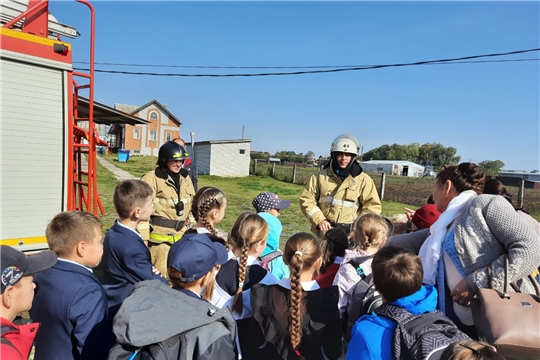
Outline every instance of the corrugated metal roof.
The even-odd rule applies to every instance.
[[[401,165],[414,166],[423,167],[425,166],[410,161],[402,160],[371,160],[367,161],[364,161],[360,163],[363,164],[372,164],[391,165]]]
[[[241,139],[237,140],[216,140],[200,141],[194,143],[196,144],[214,144],[237,143],[252,142],[252,140],[250,139]]]
[[[142,125],[150,123],[148,121],[118,110],[98,102],[94,101],[94,122],[98,124],[106,124],[108,125],[117,124]],[[78,112],[80,117],[88,117],[89,99],[79,96],[78,103]]]

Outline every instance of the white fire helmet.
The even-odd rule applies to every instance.
[[[341,152],[353,154],[358,155],[361,145],[357,138],[353,135],[349,134],[342,134],[337,137],[332,143],[330,152]]]

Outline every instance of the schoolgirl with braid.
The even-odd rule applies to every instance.
[[[225,194],[220,189],[213,187],[207,186],[198,190],[193,198],[192,209],[191,208],[193,216],[196,222],[194,226],[189,229],[185,232],[186,234],[195,233],[203,233],[210,237],[211,240],[220,242],[224,245],[226,245],[226,241],[218,233],[214,226],[218,224],[224,217],[227,204],[227,200]]]
[[[320,288],[313,278],[321,266],[323,253],[318,239],[310,233],[297,233],[286,241],[283,258],[290,271],[290,279],[285,278],[274,284],[256,284],[242,294],[243,300],[242,313],[233,311],[233,316],[237,319],[249,319],[248,331],[239,332],[239,340],[243,359],[271,360],[285,359],[283,360],[302,359],[316,360],[323,359],[338,359],[341,354],[341,331],[339,314],[337,306],[338,296],[337,287]]]
[[[250,288],[253,284],[258,283],[267,276],[274,276],[265,269],[259,265],[257,259],[265,249],[269,228],[265,220],[257,214],[247,212],[240,215],[235,222],[228,236],[228,242],[230,251],[235,256],[221,267],[216,277],[217,284],[226,292],[231,296],[234,296],[233,310],[237,307],[242,308],[242,301],[241,292]]]

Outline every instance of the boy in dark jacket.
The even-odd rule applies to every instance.
[[[105,292],[92,270],[100,262],[103,250],[101,229],[102,225],[99,219],[91,213],[79,211],[66,211],[55,216],[46,229],[48,247],[58,255],[58,261],[53,267],[35,275],[36,291],[34,305],[30,312],[33,319],[41,323],[41,330],[36,338],[35,360],[63,359],[103,359],[108,349],[104,344],[107,308]]]
[[[146,182],[139,180],[124,180],[117,185],[112,199],[119,218],[105,236],[102,265],[104,273],[103,283],[107,295],[107,299],[111,317],[113,317],[121,303],[129,295],[132,285],[144,280],[158,279],[167,285],[167,280],[158,272],[151,262],[150,252],[137,230],[139,222],[149,220],[153,209],[153,194],[152,189]]]
[[[185,234],[181,240],[172,245],[168,257],[168,273],[172,285],[172,289],[158,281],[145,281],[135,285],[130,296],[124,301],[114,320],[114,331],[118,344],[110,351],[109,360],[125,358],[125,354],[131,354],[135,351],[151,353],[154,359],[200,360],[220,359],[229,360],[235,359],[234,346],[235,323],[228,309],[219,309],[212,305],[200,295],[204,287],[208,299],[212,296],[211,291],[215,281],[214,276],[215,266],[226,263],[228,256],[225,246],[217,242],[213,242],[204,234]]]
[[[57,257],[55,253],[49,250],[38,253],[29,258],[21,252],[9,246],[4,245],[0,246],[1,259],[0,269],[1,273],[0,317],[1,323],[1,335],[0,354],[4,359],[15,360],[27,360],[39,328],[39,323],[33,323],[28,319],[17,318],[18,314],[31,308],[34,295],[35,285],[33,281],[33,274],[48,269],[56,263]]]

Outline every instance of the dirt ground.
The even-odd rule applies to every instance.
[[[387,177],[385,189],[385,199],[416,206],[421,206],[425,204],[427,197],[433,192],[433,180],[431,181],[424,179],[412,179],[415,181],[397,181],[399,180]],[[523,206],[525,210],[529,212],[531,216],[535,217],[537,220],[540,219],[540,190],[525,189]],[[518,191],[518,187],[507,187],[507,189],[512,195],[514,206],[517,206]],[[375,177],[375,181],[379,187],[380,180]]]

